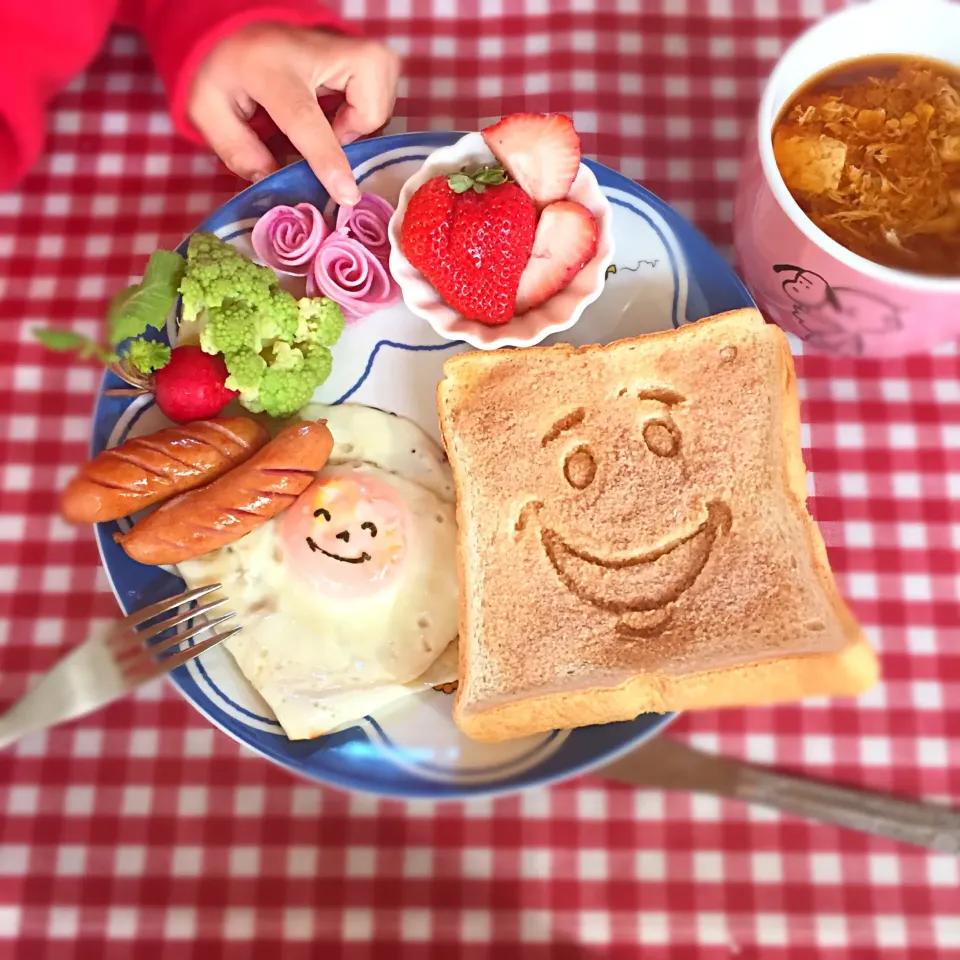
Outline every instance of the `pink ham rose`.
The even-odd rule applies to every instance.
[[[390,252],[390,246],[388,234],[388,223],[395,210],[390,203],[375,194],[363,193],[359,202],[351,207],[341,206],[337,213],[336,230],[360,242],[384,264],[388,263]]]
[[[274,270],[296,276],[306,276],[310,273],[311,265],[324,241],[330,235],[330,229],[319,210],[310,203],[301,203],[294,206],[279,205],[272,208],[259,218],[252,231],[251,240],[257,259]]]
[[[401,291],[383,262],[361,243],[339,231],[335,231],[322,244],[308,276],[307,296],[326,296],[339,304],[346,320],[357,320],[398,302],[401,297]]]

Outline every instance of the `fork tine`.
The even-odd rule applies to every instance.
[[[145,647],[149,647],[152,641],[165,632],[191,619],[203,616],[227,602],[227,598],[224,597],[205,605],[189,609],[140,630],[126,629],[115,631],[107,640],[107,645],[111,648],[118,663],[130,658],[140,656]]]
[[[159,664],[165,672],[169,671],[227,640],[242,630],[242,626],[236,626],[222,634],[218,634],[200,642],[185,650],[162,659]]]
[[[177,647],[182,642],[188,640],[209,629],[213,628],[235,616],[235,612],[229,612],[217,618],[197,625],[182,633],[179,633],[157,644],[153,644],[147,648],[147,653],[155,659],[164,653]]]
[[[151,632],[146,635],[146,629],[139,635],[148,646],[158,635],[191,619],[200,617],[221,606],[227,602],[227,598],[223,597],[204,605],[184,611],[171,618],[163,620],[149,628]],[[188,634],[182,634],[180,638],[185,639]],[[156,651],[156,646],[151,649]]]
[[[137,683],[146,682],[167,673],[225,641],[240,631],[243,627],[237,626],[221,634],[215,635],[184,650],[153,662],[150,669],[137,677]]]
[[[185,604],[201,598],[221,588],[221,584],[217,583],[199,587],[176,596],[159,601],[145,608],[135,611],[120,622],[120,626],[132,628],[138,627],[148,620],[173,610]]]

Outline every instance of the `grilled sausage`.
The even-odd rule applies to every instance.
[[[248,459],[268,441],[268,433],[262,425],[245,416],[197,421],[163,430],[153,434],[129,439],[119,446],[102,452],[80,469],[64,490],[61,501],[61,512],[68,521],[75,523],[104,522],[128,515],[208,483]]]
[[[312,482],[332,451],[333,439],[324,421],[298,423],[288,427],[245,463],[206,486],[188,492],[165,504],[137,524],[125,535],[115,534],[114,538],[132,559],[148,565],[173,564],[211,552],[242,537],[291,505]]]

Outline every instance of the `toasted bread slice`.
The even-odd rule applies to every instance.
[[[753,310],[739,310],[670,331],[597,347],[560,346],[463,354],[448,360],[438,392],[439,420],[458,491],[460,585],[460,682],[453,718],[464,733],[478,740],[499,741],[543,731],[630,719],[642,713],[776,702],[814,696],[859,694],[878,681],[878,660],[836,588],[820,533],[807,511],[797,386],[786,336]]]

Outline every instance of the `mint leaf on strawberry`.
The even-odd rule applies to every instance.
[[[127,339],[141,336],[150,327],[161,330],[178,295],[178,289],[186,268],[185,260],[178,254],[172,251],[160,250],[152,253],[140,283],[129,286],[114,297],[109,305],[107,317],[108,338],[111,344],[116,345]]]
[[[99,343],[84,335],[71,330],[51,328],[33,328],[32,333],[36,340],[48,348],[58,352],[76,352],[80,360],[86,360],[95,357],[105,364],[115,363],[118,359],[117,355]]]

